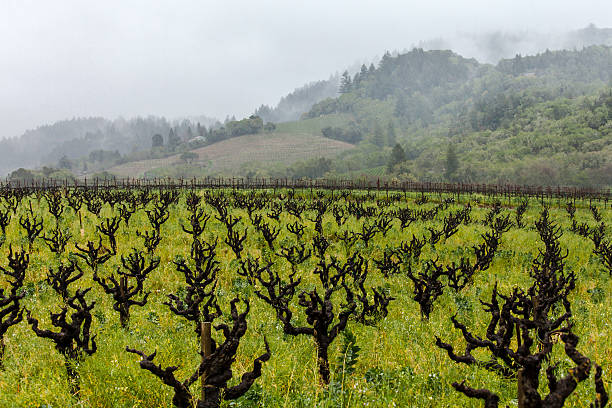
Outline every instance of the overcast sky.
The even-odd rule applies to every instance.
[[[487,0],[370,1],[350,0],[269,1],[237,0],[214,1],[156,0],[55,1],[0,0],[0,137],[19,135],[29,128],[67,118],[87,116],[124,117],[153,114],[170,117],[206,115],[223,119],[227,114],[239,117],[249,114],[262,103],[274,105],[281,96],[308,82],[327,78],[336,71],[382,54],[386,50],[402,50],[426,40],[483,32],[553,32],[582,28],[591,22],[600,27],[612,27],[612,1],[524,0],[503,1]]]

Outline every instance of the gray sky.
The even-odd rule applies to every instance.
[[[0,0],[0,137],[20,135],[25,129],[67,118],[86,116],[127,117],[152,114],[172,117],[205,114],[223,119],[227,114],[240,117],[250,113],[261,103],[275,104],[282,95],[307,82],[327,78],[334,72],[382,54],[386,50],[402,50],[432,38],[452,38],[466,33],[531,31],[550,32],[581,28],[592,22],[600,27],[612,27],[612,1],[521,0],[505,1],[463,0],[395,1],[389,0],[367,1],[355,0],[263,1],[111,0],[99,1],[77,0]]]

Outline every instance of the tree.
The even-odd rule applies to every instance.
[[[402,93],[397,98],[394,112],[395,116],[400,118],[405,116],[407,111],[407,106],[406,101]]]
[[[396,143],[396,133],[394,125],[392,121],[390,121],[389,123],[388,121],[387,132],[387,145],[390,146],[394,146]]]
[[[385,137],[382,128],[378,122],[375,123],[372,139],[372,143],[379,147],[383,147],[385,144]]]
[[[174,129],[170,128],[169,134],[168,137],[168,141],[167,145],[170,147],[175,147],[180,143],[180,139]]]
[[[162,135],[158,134],[154,134],[152,138],[152,147],[154,148],[163,146],[163,139]]]
[[[14,181],[31,182],[35,180],[36,176],[31,170],[29,170],[22,168],[20,168],[10,173],[9,179],[10,181]]]
[[[352,85],[352,80],[350,74],[346,71],[345,70],[341,77],[339,93],[347,93],[351,91]]]
[[[456,171],[458,170],[459,164],[458,158],[453,144],[449,144],[446,154],[445,174],[445,178],[449,181],[453,181]]]
[[[396,143],[392,150],[390,158],[387,167],[387,173],[391,173],[393,169],[396,165],[405,161],[406,159],[405,151],[404,150],[399,143]]]
[[[193,152],[185,152],[180,155],[181,160],[182,160],[188,163],[190,163],[199,158],[198,154]]]
[[[68,158],[68,157],[64,155],[59,161],[58,163],[58,167],[64,169],[71,169],[72,167],[72,163]]]

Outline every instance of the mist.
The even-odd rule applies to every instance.
[[[223,118],[230,114],[239,117],[252,113],[261,104],[275,105],[281,96],[306,83],[324,79],[346,67],[381,54],[386,50],[401,50],[431,39],[443,39],[443,45],[453,46],[458,38],[463,43],[484,33],[556,33],[585,27],[592,22],[600,27],[612,26],[612,4],[604,1],[584,1],[579,8],[571,1],[497,2],[494,7],[485,1],[408,3],[401,1],[363,2],[348,1],[299,3],[275,1],[246,2],[142,1],[93,3],[73,0],[54,2],[8,0],[0,4],[0,52],[3,61],[0,67],[0,137],[13,137],[39,125],[73,117],[100,116],[111,118],[156,115],[170,118],[203,115]],[[491,60],[496,55],[483,53],[481,57]]]

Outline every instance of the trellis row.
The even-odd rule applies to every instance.
[[[209,189],[221,188],[242,189],[286,189],[335,190],[358,190],[396,192],[437,193],[439,194],[481,194],[497,197],[520,197],[527,196],[545,199],[557,198],[598,200],[606,202],[612,198],[612,189],[558,186],[541,186],[506,184],[501,185],[493,184],[449,183],[433,182],[397,181],[381,179],[322,179],[312,180],[281,178],[209,178],[177,179],[160,178],[152,179],[138,179],[134,178],[116,179],[86,179],[75,181],[48,179],[37,181],[10,181],[0,182],[0,189],[11,189],[44,190],[67,188],[117,189],[171,189],[182,188]]]

